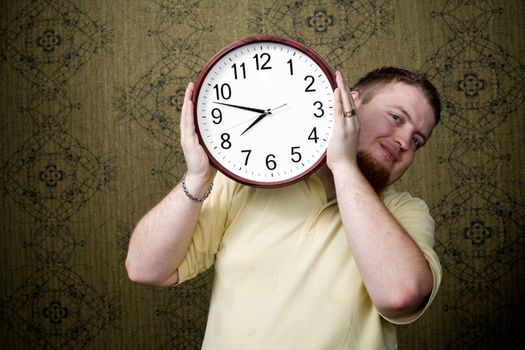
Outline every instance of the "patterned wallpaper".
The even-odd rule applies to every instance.
[[[179,144],[179,116],[185,85],[194,79],[214,53],[236,39],[255,34],[275,34],[299,40],[318,52],[332,68],[344,71],[349,81],[380,65],[394,65],[426,71],[442,93],[444,108],[442,120],[431,141],[399,186],[426,200],[437,223],[437,248],[445,273],[439,296],[425,315],[414,324],[399,328],[400,349],[504,349],[524,313],[525,269],[523,136],[525,68],[525,4],[519,0],[421,0],[287,0],[283,1],[141,0],[43,0],[5,1],[0,2],[0,116],[1,275],[0,292],[0,336],[5,349],[199,349],[204,330],[211,283],[211,270],[178,288],[158,289],[129,283],[123,266],[129,237],[138,219],[178,182],[185,167]]]

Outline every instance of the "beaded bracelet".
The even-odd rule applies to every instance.
[[[186,173],[185,172],[182,178],[182,187],[183,191],[187,197],[191,200],[195,202],[203,202],[210,194],[213,187],[213,181],[210,185],[208,189],[205,194],[201,197],[199,198],[194,196],[188,192],[185,181],[186,177]]]

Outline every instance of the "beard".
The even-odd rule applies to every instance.
[[[388,186],[388,181],[390,176],[390,172],[383,166],[376,161],[369,153],[362,151],[357,151],[357,163],[360,170],[378,195]]]

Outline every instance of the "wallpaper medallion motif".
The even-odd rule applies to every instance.
[[[120,123],[134,123],[156,144],[160,145],[159,151],[151,156],[155,158],[154,167],[150,169],[150,174],[161,182],[166,191],[173,187],[182,177],[185,166],[184,156],[180,147],[180,114],[186,86],[190,81],[194,81],[214,52],[200,52],[198,48],[212,32],[213,26],[209,22],[213,8],[208,1],[179,2],[175,1],[162,1],[152,4],[149,10],[154,14],[155,20],[153,26],[147,30],[148,36],[159,43],[161,50],[158,61],[143,73],[138,81],[131,86],[118,89],[113,107]],[[170,288],[155,303],[155,321],[158,325],[156,339],[164,349],[199,349],[204,333],[207,317],[212,271],[210,270],[190,281],[174,288]],[[121,249],[126,250],[133,224],[121,224],[127,228],[119,237]]]
[[[442,94],[443,102],[442,125],[448,129],[449,141],[452,145],[450,154],[439,156],[439,163],[448,169],[451,176],[448,183],[438,180],[442,184],[443,196],[432,209],[436,223],[437,235],[437,249],[446,275],[458,289],[453,300],[447,300],[441,309],[445,316],[455,320],[445,344],[454,349],[475,349],[480,339],[491,337],[483,348],[501,348],[503,341],[515,328],[511,320],[518,317],[510,305],[511,301],[502,294],[501,287],[517,265],[524,262],[525,239],[522,233],[525,222],[525,209],[513,192],[506,191],[498,181],[498,174],[516,160],[513,155],[501,150],[498,130],[511,118],[518,117],[515,112],[523,106],[523,87],[525,83],[525,66],[497,43],[492,41],[487,30],[491,22],[504,13],[505,7],[494,7],[490,1],[457,1],[447,1],[441,11],[433,11],[433,17],[442,22],[449,33],[450,39],[432,55],[422,69],[427,72]]]
[[[398,328],[400,349],[505,349],[509,340],[519,335],[525,288],[525,194],[523,180],[525,54],[524,3],[517,0],[418,0],[307,0],[187,1],[165,0],[28,0],[0,2],[0,145],[0,216],[2,220],[0,304],[0,336],[5,349],[200,349],[205,329],[213,275],[212,269],[176,287],[160,289],[130,283],[124,266],[129,238],[137,221],[181,179],[185,166],[180,143],[179,119],[185,89],[215,53],[235,40],[258,34],[282,35],[300,41],[320,54],[332,68],[345,72],[350,79],[380,65],[398,65],[426,72],[442,93],[444,115],[430,142],[421,152],[414,171],[400,185],[426,200],[436,223],[436,248],[443,266],[443,283],[435,301],[416,323]]]
[[[13,247],[17,249],[28,249],[34,254],[32,264],[23,264],[18,272],[24,278],[24,282],[11,288],[1,303],[2,327],[16,334],[28,348],[57,349],[73,349],[87,346],[98,333],[113,326],[120,318],[120,305],[102,290],[80,276],[71,262],[72,255],[83,246],[83,238],[76,236],[75,215],[90,204],[91,198],[108,189],[114,180],[114,172],[109,161],[85,146],[69,127],[71,117],[81,109],[80,104],[74,104],[68,96],[67,85],[91,58],[111,41],[110,28],[96,21],[71,1],[63,0],[30,2],[9,24],[2,34],[0,45],[4,60],[30,87],[23,92],[27,102],[20,107],[21,116],[31,119],[33,128],[30,138],[18,140],[18,150],[2,165],[2,187],[5,195],[33,220],[23,247]]]
[[[390,0],[374,1],[361,1],[305,0],[290,2],[275,1],[262,10],[252,9],[254,20],[248,24],[249,28],[259,33],[274,34],[293,38],[312,48],[333,67],[340,67],[351,57],[354,52],[378,35],[391,35],[390,27],[394,19],[394,12]]]

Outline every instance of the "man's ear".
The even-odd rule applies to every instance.
[[[359,108],[362,102],[360,93],[358,92],[360,91],[352,90],[350,93],[355,103],[357,109]]]

